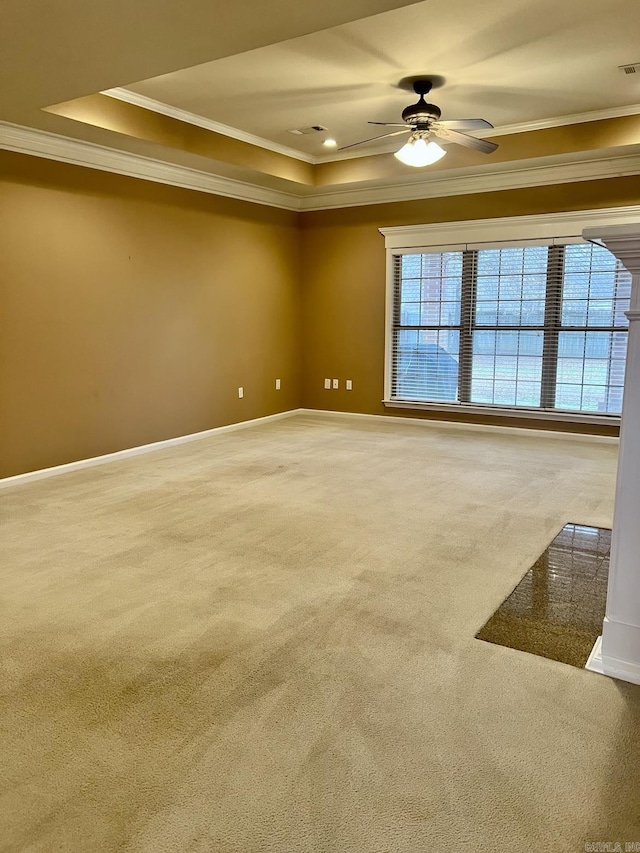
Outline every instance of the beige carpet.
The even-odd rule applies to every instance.
[[[566,521],[611,525],[616,447],[551,437],[491,434],[418,425],[299,417],[28,485],[2,492],[1,752],[0,850],[34,853],[104,851],[220,853],[416,853],[420,851],[584,851],[586,841],[640,841],[640,688],[474,639],[474,635]]]

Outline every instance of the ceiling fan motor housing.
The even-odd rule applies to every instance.
[[[427,125],[432,122],[440,120],[441,114],[441,110],[436,105],[427,103],[422,96],[417,103],[406,107],[402,113],[402,120],[409,124],[423,124]]]

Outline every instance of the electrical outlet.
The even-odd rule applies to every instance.
[[[242,399],[244,395],[244,391],[243,387],[238,387],[238,396],[241,400]]]
[[[334,390],[339,388],[339,379],[333,379],[332,382],[332,386]]]
[[[331,379],[327,378],[325,378],[324,383],[324,389],[327,390],[331,389]]]
[[[275,388],[276,390],[280,390],[281,388],[281,381],[278,377],[275,381]]]
[[[347,379],[345,383],[345,387],[347,391],[351,391],[353,386],[352,385],[352,380],[348,379]]]

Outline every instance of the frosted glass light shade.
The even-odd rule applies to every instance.
[[[433,164],[442,158],[447,152],[435,142],[431,141],[427,142],[422,137],[414,140],[410,139],[394,156],[403,163],[410,166],[421,167]]]

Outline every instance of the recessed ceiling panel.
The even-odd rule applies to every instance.
[[[431,0],[127,86],[134,92],[290,148],[316,155],[324,154],[321,136],[294,136],[287,130],[321,124],[342,146],[373,135],[367,120],[398,122],[402,109],[416,98],[397,84],[404,78],[424,73],[444,77],[444,84],[431,93],[430,99],[441,107],[445,119],[482,117],[499,126],[626,106],[640,103],[640,76],[622,74],[618,66],[638,60],[637,34],[640,30],[640,3],[636,0],[602,0],[598,5],[577,0],[503,0],[498,4],[481,4],[471,0]],[[382,143],[372,143],[361,153],[369,153]]]

